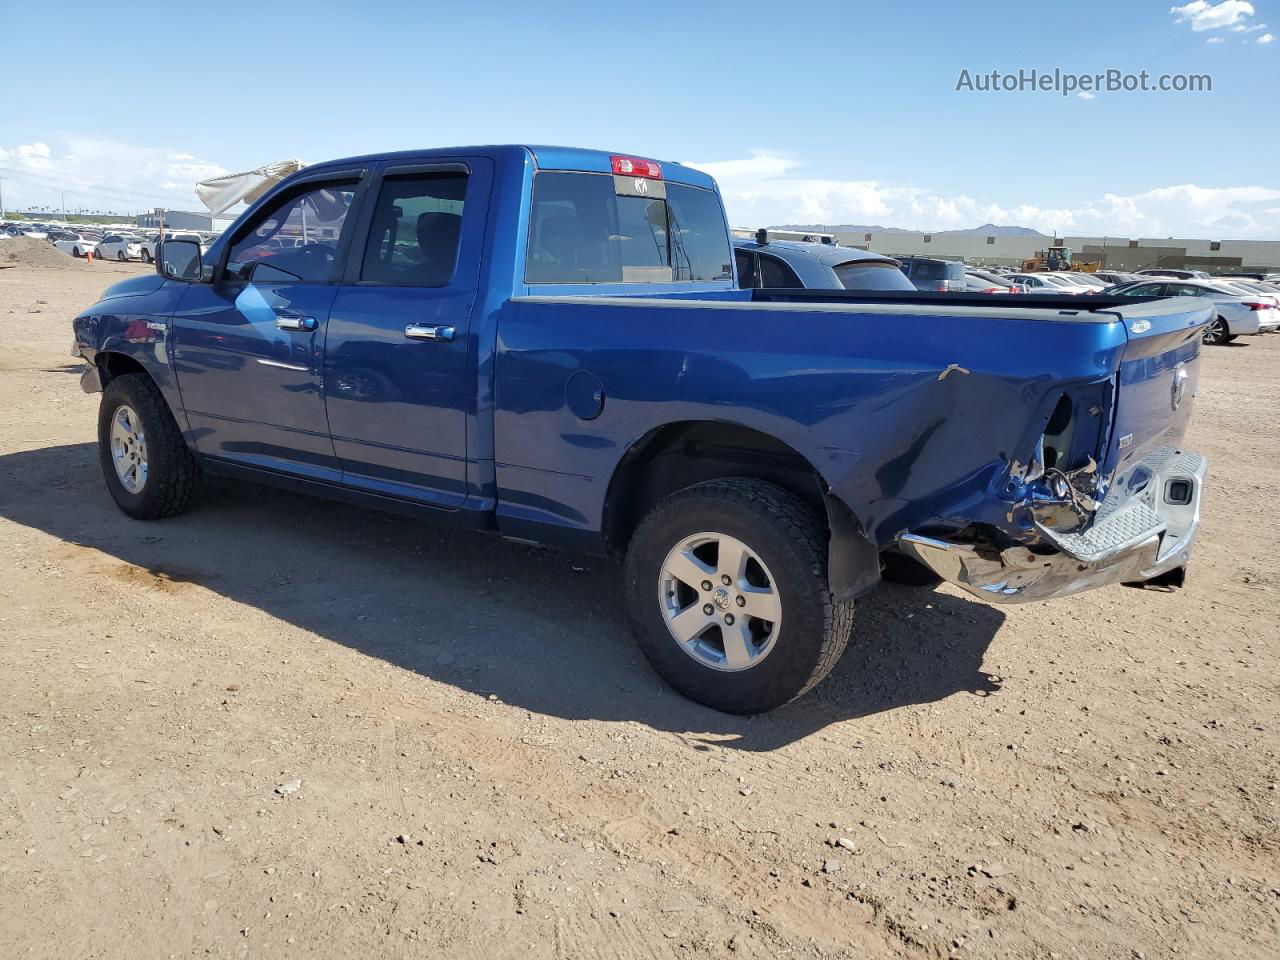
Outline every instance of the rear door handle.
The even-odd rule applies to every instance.
[[[278,315],[276,324],[279,329],[291,331],[313,331],[317,329],[317,321],[314,317],[287,315]]]
[[[407,324],[404,331],[404,336],[409,339],[432,341],[453,341],[456,334],[455,326],[449,325]]]

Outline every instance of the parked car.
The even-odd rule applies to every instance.
[[[963,262],[933,258],[909,256],[897,258],[901,265],[901,269],[917,290],[932,292],[960,292],[966,290],[965,275],[965,266]]]
[[[1273,332],[1280,327],[1280,313],[1271,301],[1249,294],[1228,289],[1219,284],[1201,281],[1154,281],[1130,285],[1118,293],[1122,296],[1151,297],[1200,297],[1210,301],[1214,309],[1212,322],[1204,329],[1203,343],[1215,345],[1228,343],[1243,335],[1254,335]]]
[[[124,261],[136,259],[142,259],[142,238],[133,235],[116,233],[106,235],[98,246],[95,256],[103,258]]]
[[[1183,445],[1200,363],[1199,329],[1214,317],[1204,300],[993,296],[976,305],[949,294],[874,290],[740,289],[718,187],[708,174],[676,163],[558,147],[500,146],[381,154],[309,166],[267,191],[210,248],[170,239],[160,247],[156,274],[125,278],[74,319],[75,350],[87,363],[81,385],[102,394],[97,423],[101,469],[109,493],[124,514],[144,521],[181,513],[193,499],[201,472],[227,474],[537,542],[625,557],[623,599],[643,651],[660,675],[689,697],[722,710],[755,714],[809,691],[836,663],[853,627],[853,602],[880,581],[882,554],[907,558],[983,601],[1012,603],[1063,596],[1112,582],[1180,585],[1197,529],[1206,462]],[[286,251],[269,244],[303,220],[332,238]]]
[[[1206,271],[1178,269],[1150,268],[1136,271],[1137,276],[1146,276],[1185,279],[1210,279],[1210,275]]]
[[[1143,279],[1133,274],[1125,272],[1109,271],[1097,271],[1091,275],[1102,280],[1108,285],[1113,285]]]
[[[1096,293],[1106,289],[1110,284],[1094,274],[1080,271],[1071,271],[1067,272],[1055,272],[1050,275],[1075,286],[1083,286],[1091,288],[1089,292]]]
[[[1001,277],[974,270],[966,270],[965,275],[965,292],[975,293],[1008,294],[1022,292],[1021,285],[1013,283]]]
[[[1276,306],[1280,306],[1280,288],[1274,285],[1256,281],[1236,279],[1227,279],[1218,277],[1211,281],[1217,286],[1238,291],[1247,297],[1269,301]]]
[[[771,288],[877,290],[915,290],[913,286],[900,270],[896,260],[862,250],[830,244],[783,240],[768,240],[762,244],[755,239],[732,238],[738,285],[744,289]]]
[[[53,247],[78,258],[90,253],[96,253],[97,243],[83,235],[77,234],[64,234],[61,238],[54,241]]]
[[[154,234],[141,238],[140,242],[141,258],[148,263],[155,263],[156,248],[160,235]],[[201,246],[202,252],[207,249],[207,242],[199,234],[184,232],[165,233],[166,238],[196,243]]]
[[[1028,293],[1054,293],[1076,295],[1090,292],[1093,288],[1087,285],[1070,282],[1055,274],[1044,272],[1020,273],[1011,274],[1008,279],[1022,284]]]

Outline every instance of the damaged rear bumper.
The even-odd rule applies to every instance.
[[[1198,454],[1166,448],[1152,455],[1139,466],[1146,482],[1140,489],[1121,498],[1108,498],[1086,531],[1067,534],[1039,526],[1044,543],[1033,548],[1013,547],[1002,550],[907,533],[898,538],[898,549],[933,570],[938,576],[991,603],[1021,603],[1065,596],[1113,583],[1146,582],[1186,566],[1199,524],[1201,494],[1208,462]]]

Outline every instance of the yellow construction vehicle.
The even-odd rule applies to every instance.
[[[1100,261],[1081,263],[1073,262],[1071,248],[1056,242],[1045,250],[1037,251],[1034,257],[1023,261],[1022,272],[1055,271],[1095,272],[1103,266]]]

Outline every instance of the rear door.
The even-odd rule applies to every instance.
[[[468,375],[471,352],[471,312],[476,299],[493,168],[489,158],[461,157],[446,161],[388,164],[381,170],[348,259],[345,278],[331,309],[324,361],[324,379],[328,422],[345,485],[447,508],[456,507],[465,499],[467,475],[467,413],[474,398],[475,380]]]
[[[213,283],[190,283],[173,316],[171,346],[188,420],[200,452],[246,465],[335,482],[341,478],[325,415],[322,374],[325,329],[354,222],[363,170],[323,174],[297,182],[236,229],[223,262],[216,265]]]

